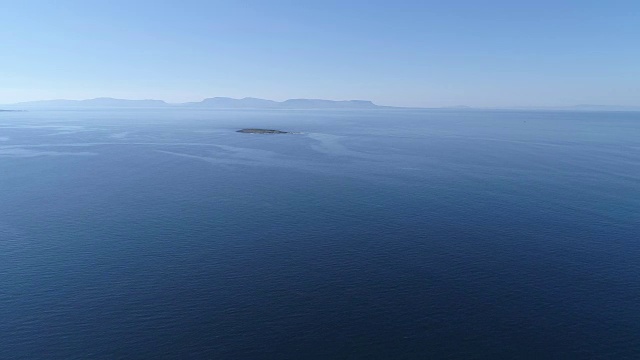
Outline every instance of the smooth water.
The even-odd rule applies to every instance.
[[[603,113],[499,111],[211,111],[185,110],[68,110],[0,113],[0,359],[155,359],[162,358],[257,359],[401,359],[474,358],[605,359],[640,358],[640,113]],[[303,132],[295,135],[258,135],[233,132],[248,126]]]

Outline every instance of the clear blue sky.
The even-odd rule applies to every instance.
[[[381,104],[405,106],[508,106],[594,104],[640,105],[640,1],[564,1],[560,0],[514,1],[425,1],[329,1],[240,1],[164,1],[23,0],[1,2],[0,19],[0,103],[57,98],[81,99],[104,96],[127,98],[153,98],[177,102],[216,96],[259,97],[281,100],[286,98],[369,99]]]

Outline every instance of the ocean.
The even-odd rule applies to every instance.
[[[0,359],[489,359],[640,359],[640,112],[581,112],[470,110],[204,110],[186,109],[56,109],[0,113]],[[274,128],[299,134],[236,134],[240,128]]]

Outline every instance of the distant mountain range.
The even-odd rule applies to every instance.
[[[25,108],[31,108],[38,107],[42,108],[57,107],[114,107],[137,108],[178,107],[191,107],[221,109],[370,109],[383,108],[370,101],[362,100],[355,100],[339,101],[316,99],[291,99],[280,102],[269,100],[250,97],[239,99],[224,97],[214,97],[205,99],[199,102],[189,102],[185,103],[171,104],[161,100],[132,100],[108,98],[100,98],[84,100],[49,100],[25,102],[18,103],[6,106]]]
[[[208,98],[198,102],[174,103],[168,103],[164,101],[148,99],[144,100],[133,100],[109,98],[99,98],[83,100],[48,100],[24,102],[2,106],[6,109],[60,108],[176,108],[183,107],[209,109],[395,109],[402,109],[401,107],[381,106],[365,100],[350,100],[340,101],[317,99],[291,99],[280,102],[271,100],[248,97],[239,99],[226,97],[218,97]],[[440,107],[430,109],[453,110],[534,110],[557,111],[640,111],[640,106],[593,105],[585,104],[576,106],[537,107],[531,106],[525,107],[477,108],[465,106]],[[421,109],[415,107],[411,109]]]

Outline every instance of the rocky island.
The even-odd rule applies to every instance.
[[[270,129],[264,129],[249,128],[245,129],[237,130],[236,132],[242,133],[261,134],[290,134],[290,132],[283,131]]]

